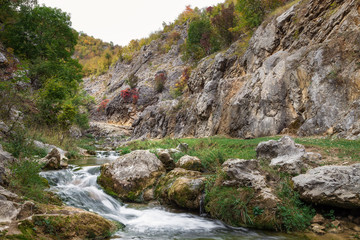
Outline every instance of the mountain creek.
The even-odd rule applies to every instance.
[[[96,180],[100,173],[100,165],[114,161],[119,155],[115,152],[98,151],[96,157],[91,157],[72,161],[69,169],[50,171],[45,171],[41,172],[41,176],[47,179],[51,186],[50,190],[59,195],[65,204],[96,213],[110,220],[116,221],[124,224],[124,229],[114,233],[111,239],[140,239],[153,240],[182,239],[223,240],[229,240],[242,239],[246,240],[259,239],[269,240],[286,239],[300,240],[305,238],[287,234],[262,231],[245,228],[237,228],[229,226],[217,220],[211,219],[199,213],[186,213],[178,209],[164,207],[156,203],[142,204],[125,204],[118,200],[106,194],[96,182]]]

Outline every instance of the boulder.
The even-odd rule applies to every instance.
[[[169,152],[164,150],[159,150],[157,153],[158,156],[161,162],[163,163],[166,170],[166,171],[170,171],[174,169],[175,167],[175,163],[171,156]]]
[[[305,165],[304,163],[306,151],[305,153],[305,147],[299,144],[295,144],[294,140],[291,137],[285,136],[278,141],[272,140],[266,141],[268,142],[263,142],[259,143],[256,149],[257,155],[259,159],[271,160],[270,165],[274,167],[277,166],[283,171],[285,171],[291,174],[300,174],[302,169]]]
[[[39,239],[39,236],[43,236],[44,239],[51,239],[55,236],[59,239],[104,239],[108,238],[110,234],[116,231],[118,227],[115,223],[96,214],[72,207],[62,206],[61,207],[50,205],[46,205],[38,209],[38,213],[27,218],[25,218],[26,214],[22,216],[24,219],[20,218],[19,225],[19,229],[26,231],[28,239]],[[51,223],[51,230],[49,230],[49,223]],[[7,235],[11,235],[11,227],[10,230]]]
[[[6,176],[10,171],[8,168],[8,166],[16,161],[16,159],[9,153],[3,150],[1,143],[0,145],[0,184],[4,184]]]
[[[180,168],[175,168],[160,179],[155,191],[156,197],[159,198],[160,202],[167,204],[172,204],[183,208],[196,210],[200,210],[200,202],[203,192],[205,184],[205,179],[200,172],[196,171],[187,170]]]
[[[61,166],[65,168],[67,167],[67,160],[68,160],[66,156],[67,152],[56,146],[40,142],[41,141],[34,140],[33,142],[36,147],[40,148],[45,149],[47,153],[49,153],[55,148],[57,149],[60,154],[60,156]]]
[[[62,164],[61,161],[61,155],[58,149],[57,148],[53,148],[45,157],[39,160],[40,163],[44,164],[44,166],[42,168],[46,170],[55,170],[67,167],[64,162]]]
[[[156,156],[156,155],[146,150],[137,150],[120,157],[113,162],[102,165],[101,170],[101,174],[98,180],[99,184],[104,187],[106,191],[115,193],[120,198],[126,201],[143,201],[142,194],[144,190],[154,185],[160,176],[166,172],[163,164]]]
[[[184,176],[176,179],[173,183],[168,192],[168,196],[170,201],[174,202],[177,206],[188,209],[192,209],[196,210],[200,209],[201,200],[205,185],[206,177],[198,177]]]
[[[306,174],[302,174],[293,178],[294,186],[299,193],[301,199],[308,202],[350,209],[360,209],[360,164],[355,164],[350,166],[323,166],[309,170]]]
[[[10,128],[2,121],[0,121],[0,137],[5,137],[8,133],[10,130]]]
[[[7,62],[7,59],[4,54],[0,52],[0,63],[4,63]]]
[[[184,155],[186,156],[181,157],[176,164],[176,167],[185,169],[190,170],[196,171],[200,171],[202,167],[201,160],[198,158],[194,156]]]
[[[0,187],[0,200],[4,200],[19,201],[19,196],[16,194],[12,192],[11,192],[3,187],[1,185]]]
[[[259,169],[260,169],[259,162],[260,161],[256,160],[230,159],[222,164],[222,169],[226,175],[228,179],[223,182],[223,185],[228,186],[250,187],[255,189],[264,200],[269,200],[277,203],[278,199],[269,186],[268,188],[266,181],[266,177],[260,173]]]
[[[0,200],[0,223],[3,223],[10,222],[13,220],[15,220],[20,210],[20,204],[10,201],[4,200]]]
[[[278,157],[288,155],[292,155],[305,154],[305,149],[302,145],[298,144],[295,144],[294,140],[290,137],[289,136],[285,136],[280,139],[281,140],[275,141],[277,140],[271,140],[264,142],[259,143],[256,149],[257,157],[257,158],[262,159],[271,160]]]

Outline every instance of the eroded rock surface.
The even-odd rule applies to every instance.
[[[180,45],[185,41],[187,26],[176,26],[181,38],[166,55],[157,49],[165,40],[156,40],[145,46],[135,55],[132,62],[118,62],[110,72],[102,76],[96,81],[85,80],[85,84],[90,94],[95,95],[99,100],[106,94],[111,100],[106,110],[106,119],[133,127],[132,138],[162,138],[166,136],[182,137],[187,136],[201,137],[221,134],[244,138],[251,138],[282,133],[290,133],[304,136],[325,134],[354,139],[360,138],[360,99],[359,88],[360,70],[358,62],[360,55],[359,43],[360,25],[359,0],[335,1],[311,0],[313,1],[301,1],[284,12],[263,23],[254,33],[249,42],[246,37],[241,38],[225,51],[201,60],[192,72],[187,84],[189,92],[176,100],[171,97],[170,90],[180,78],[183,70],[187,65],[181,60]],[[139,92],[139,99],[137,103],[124,103],[119,93],[128,87],[125,81],[131,73],[138,77],[137,88]],[[154,90],[156,73],[160,70],[166,72],[168,77],[163,91],[159,94]],[[238,46],[248,45],[246,51]]]
[[[272,200],[277,203],[278,199],[271,188],[267,185],[266,178],[259,170],[260,170],[259,160],[230,159],[224,162],[222,166],[222,170],[227,174],[228,180],[223,181],[223,185],[228,186],[232,186],[249,187],[260,193],[259,194],[265,200]]]
[[[355,164],[350,166],[324,166],[312,169],[309,170],[306,174],[302,174],[293,178],[294,186],[296,190],[300,193],[300,197],[305,201],[317,204],[322,204],[336,207],[360,209],[360,164]]]
[[[285,136],[278,141],[272,140],[266,141],[268,142],[263,142],[259,143],[256,149],[257,155],[259,159],[271,160],[270,166],[279,166],[282,170],[292,174],[300,174],[302,169],[305,165],[304,161],[312,157],[315,159],[314,153],[306,154],[305,147],[299,144],[295,144],[294,140],[291,137]]]

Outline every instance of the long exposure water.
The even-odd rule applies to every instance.
[[[120,222],[125,225],[125,229],[115,233],[112,239],[126,239],[164,240],[173,239],[180,240],[184,239],[199,240],[229,240],[242,239],[246,240],[259,239],[300,239],[291,236],[255,231],[244,228],[232,228],[218,221],[202,217],[192,214],[175,212],[160,206],[145,206],[134,208],[124,204],[106,194],[96,182],[97,178],[100,173],[100,165],[104,163],[114,161],[118,156],[114,153],[98,152],[97,157],[78,161],[68,169],[62,170],[41,172],[41,175],[46,178],[51,186],[50,190],[58,194],[65,204],[94,212],[108,219]]]

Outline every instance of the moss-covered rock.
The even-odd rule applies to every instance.
[[[7,235],[5,239],[80,239],[105,239],[111,236],[111,234],[117,230],[121,225],[108,220],[94,213],[92,213],[79,209],[71,207],[62,207],[51,205],[37,205],[37,214],[23,220],[19,221],[18,229],[20,230],[21,234],[11,235]]]
[[[176,205],[176,206],[189,209],[200,209],[200,201],[204,188],[205,183],[205,179],[200,172],[187,170],[180,168],[176,168],[170,172],[166,175],[160,179],[155,191],[156,197],[163,203]]]
[[[112,195],[116,194],[116,196],[125,201],[138,202],[144,201],[142,195],[144,190],[154,185],[160,176],[165,173],[165,168],[159,159],[151,152],[142,150],[138,150],[122,156],[117,159],[117,160],[110,164],[104,164],[101,168],[101,174],[97,182],[108,192],[112,192]]]
[[[190,170],[197,171],[201,171],[202,166],[201,161],[199,158],[192,156],[186,155],[182,157],[181,157],[177,163],[176,162],[176,167],[185,169]]]

